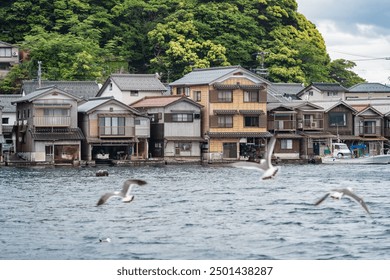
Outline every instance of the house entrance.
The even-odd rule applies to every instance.
[[[236,159],[237,157],[237,143],[223,143],[223,158],[232,158]]]

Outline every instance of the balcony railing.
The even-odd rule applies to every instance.
[[[294,120],[276,120],[273,122],[274,126],[274,130],[277,131],[286,131],[295,130],[296,128],[296,121]]]
[[[125,126],[99,126],[99,136],[102,137],[135,137],[135,127]]]
[[[320,129],[320,130],[324,128],[324,121],[322,120],[304,120],[304,121],[299,123],[298,128],[301,128],[307,130],[316,130]]]
[[[35,117],[33,118],[33,122],[34,126],[39,127],[69,127],[71,124],[71,120],[70,116],[46,116],[42,117]]]
[[[381,127],[379,126],[359,126],[359,135],[362,136],[381,136]]]

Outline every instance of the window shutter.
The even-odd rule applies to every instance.
[[[267,128],[267,115],[265,114],[261,114],[259,117],[259,127],[263,128]]]
[[[165,113],[164,116],[164,122],[172,122],[172,118],[173,120],[172,115],[174,114],[170,113]]]
[[[212,115],[212,117],[211,115],[209,119],[210,125],[210,127],[215,128],[219,127],[218,126],[218,116],[216,115]]]
[[[218,90],[210,90],[209,93],[209,102],[212,103],[217,103],[218,101]]]
[[[266,89],[263,89],[258,91],[259,93],[259,103],[263,103],[267,102],[267,91]]]

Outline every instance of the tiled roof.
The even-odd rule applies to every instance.
[[[33,100],[43,94],[56,90],[63,93],[61,94],[63,94],[74,98],[75,100],[80,101],[80,98],[70,93],[60,89],[56,86],[49,86],[51,87],[41,88],[25,96],[23,96],[13,101],[16,102],[16,103],[28,101],[29,102]]]
[[[390,87],[379,83],[361,83],[348,88],[349,92],[355,92],[353,93],[363,92],[361,93],[370,92],[375,92],[377,93],[382,92],[386,92],[390,93]]]
[[[99,98],[93,98],[82,104],[78,106],[78,112],[83,113],[87,113],[92,110],[106,103],[115,103],[122,106],[130,111],[135,114],[140,114],[137,110],[117,100],[112,97],[101,97]]]
[[[96,96],[100,88],[99,84],[95,81],[49,81],[43,80],[40,88],[55,86],[60,89],[73,95],[83,99],[88,99]],[[38,81],[34,81],[28,80],[30,81],[23,81],[22,89],[26,95],[30,94],[38,89]]]
[[[17,95],[13,94],[14,95],[0,95],[0,106],[3,106],[3,112],[12,113],[16,112],[16,106],[10,103],[12,102],[21,97],[22,97],[21,95]]]
[[[51,130],[51,128],[50,127],[47,131],[43,130],[38,131],[34,130],[30,130],[31,135],[34,140],[43,141],[53,141],[72,140],[83,140],[84,136],[80,128],[73,128],[57,129]]]
[[[211,84],[221,78],[230,74],[237,72],[241,72],[251,76],[259,81],[263,82],[270,85],[270,82],[266,80],[244,68],[240,66],[228,66],[226,67],[215,67],[211,68],[195,69],[191,72],[187,74],[183,77],[171,83],[170,82],[170,86],[183,85],[192,85]]]
[[[300,91],[304,89],[304,88],[303,84],[299,83],[273,83],[272,85],[280,94],[285,95],[295,95],[299,93]]]
[[[206,135],[208,135],[213,138],[233,138],[252,137],[261,137],[268,138],[272,137],[272,134],[270,132],[266,131],[267,132],[210,132]]]
[[[149,97],[145,97],[142,99],[131,104],[130,105],[131,107],[138,108],[162,107],[165,107],[171,104],[180,100],[183,100],[191,103],[199,107],[203,107],[201,105],[193,101],[185,96],[179,95],[171,95],[169,96],[165,96]]]
[[[113,74],[110,78],[122,91],[124,90],[128,91],[132,90],[143,91],[167,91],[167,89],[160,81],[155,74]]]
[[[337,83],[322,83],[314,82],[310,85],[314,87],[315,87],[321,91],[334,91],[341,92],[348,91],[346,88],[341,85]]]

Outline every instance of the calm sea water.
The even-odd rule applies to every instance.
[[[109,172],[109,177],[95,177],[96,168],[0,168],[0,259],[230,259],[390,259],[390,166],[367,166],[289,165],[282,166],[276,180],[260,181],[260,172],[214,165],[200,166],[187,165],[169,166],[158,167],[105,167]],[[128,178],[138,178],[148,180],[148,186],[133,188],[134,201],[128,204],[114,198],[101,207],[94,206],[102,193],[120,188],[123,181]],[[330,189],[339,187],[353,187],[356,193],[364,198],[372,213],[368,216],[360,205],[348,199],[338,201],[328,200],[316,207],[312,204]],[[100,243],[99,238],[112,238],[110,243]]]

